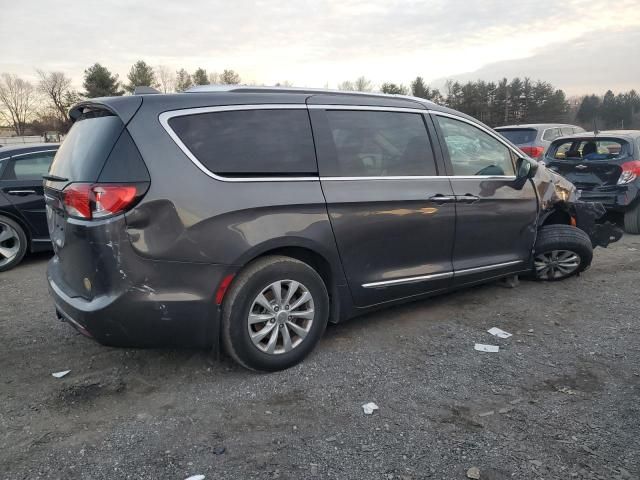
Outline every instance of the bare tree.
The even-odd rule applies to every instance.
[[[234,84],[238,84],[241,82],[241,78],[239,74],[233,70],[229,69],[225,69],[220,77],[220,83],[233,85]]]
[[[68,116],[68,112],[71,106],[80,100],[80,96],[76,91],[72,89],[72,80],[62,72],[45,72],[41,70],[36,70],[40,79],[38,85],[38,89],[46,99],[53,114],[60,124],[61,128],[65,130],[70,124],[70,120]]]
[[[371,81],[365,78],[364,76],[359,76],[354,83],[354,88],[356,91],[363,92],[370,92],[372,89]]]
[[[24,135],[26,125],[33,117],[36,111],[38,103],[38,98],[36,89],[31,83],[20,78],[16,74],[3,73],[0,77],[0,115],[14,128],[16,135],[20,136]]]
[[[213,85],[221,83],[221,75],[217,72],[214,71],[209,73],[209,84],[211,84]]]
[[[161,89],[163,93],[170,93],[175,91],[175,74],[171,68],[165,65],[160,65],[155,68],[157,78],[159,82]]]
[[[371,81],[367,79],[363,75],[354,81],[344,81],[337,85],[339,90],[351,91],[368,92],[372,91],[372,86]]]

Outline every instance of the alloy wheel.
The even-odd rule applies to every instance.
[[[17,231],[12,226],[0,221],[0,268],[14,260],[20,251],[20,238]]]
[[[252,302],[247,321],[249,335],[254,345],[263,352],[269,354],[282,354],[291,351],[302,343],[312,327],[315,314],[313,298],[308,288],[301,283],[293,280],[281,280],[272,283],[265,288],[261,292]]]
[[[534,265],[537,278],[544,280],[550,280],[563,278],[570,275],[576,271],[580,265],[581,259],[576,253],[569,250],[550,250],[552,251],[542,253],[536,256],[534,260]]]

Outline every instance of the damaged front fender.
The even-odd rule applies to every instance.
[[[569,217],[574,225],[587,233],[591,240],[593,247],[599,246],[605,247],[621,238],[623,233],[622,229],[613,223],[604,219],[607,209],[599,202],[585,202],[579,199],[579,192],[574,185],[563,177],[548,169],[544,164],[540,164],[533,179],[538,195],[540,206],[538,217],[538,226],[542,225],[553,216]]]

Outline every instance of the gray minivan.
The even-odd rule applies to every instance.
[[[282,370],[302,360],[314,347],[327,325],[391,304],[424,297],[516,274],[530,274],[541,280],[559,280],[579,273],[591,265],[593,245],[606,245],[620,237],[614,227],[599,220],[604,207],[578,201],[572,185],[534,161],[488,127],[465,115],[418,98],[344,92],[246,87],[218,88],[204,85],[179,94],[149,94],[87,100],[70,111],[74,123],[45,178],[48,221],[55,254],[48,267],[48,280],[58,316],[103,344],[122,346],[174,345],[224,348],[240,364],[258,370]]]

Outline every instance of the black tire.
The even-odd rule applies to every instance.
[[[261,371],[274,371],[286,369],[302,361],[313,349],[325,331],[329,315],[329,299],[326,286],[318,273],[307,264],[293,258],[282,256],[267,256],[259,259],[246,266],[236,277],[224,299],[221,332],[224,348],[229,355],[245,368]],[[252,340],[250,336],[249,315],[256,299],[268,286],[279,281],[290,281],[299,282],[311,296],[314,316],[308,327],[308,332],[304,338],[297,337],[295,331],[289,329],[287,319],[268,321],[272,323],[276,322],[268,336],[270,337],[274,329],[283,328],[294,335],[299,343],[289,351],[284,348],[284,338],[280,353],[268,353],[260,349]],[[283,333],[277,333],[277,342],[281,341],[279,336]],[[254,328],[263,328],[268,326],[266,321],[263,326]],[[286,325],[278,325],[281,320]]]
[[[0,238],[2,238],[4,232],[15,232],[15,236],[9,239],[6,239],[0,242],[0,247],[7,249],[4,251],[14,250],[17,245],[17,252],[13,255],[9,261],[5,260],[10,257],[6,257],[0,253],[0,272],[8,270],[14,267],[20,263],[27,252],[28,240],[26,234],[20,225],[8,217],[0,216]]]
[[[631,209],[625,212],[624,217],[624,229],[626,233],[633,234],[640,234],[640,202]]]
[[[543,227],[539,230],[534,251],[534,268],[533,272],[535,279],[543,281],[557,281],[579,274],[590,266],[593,256],[593,248],[589,236],[582,230],[576,227],[568,225],[555,224]],[[572,256],[562,257],[558,254],[554,257],[554,252],[572,252],[577,258],[574,262]],[[544,271],[538,267],[544,264],[543,258],[549,260],[550,267]],[[561,258],[566,258],[567,262],[563,264]],[[571,264],[571,268],[566,267]]]

